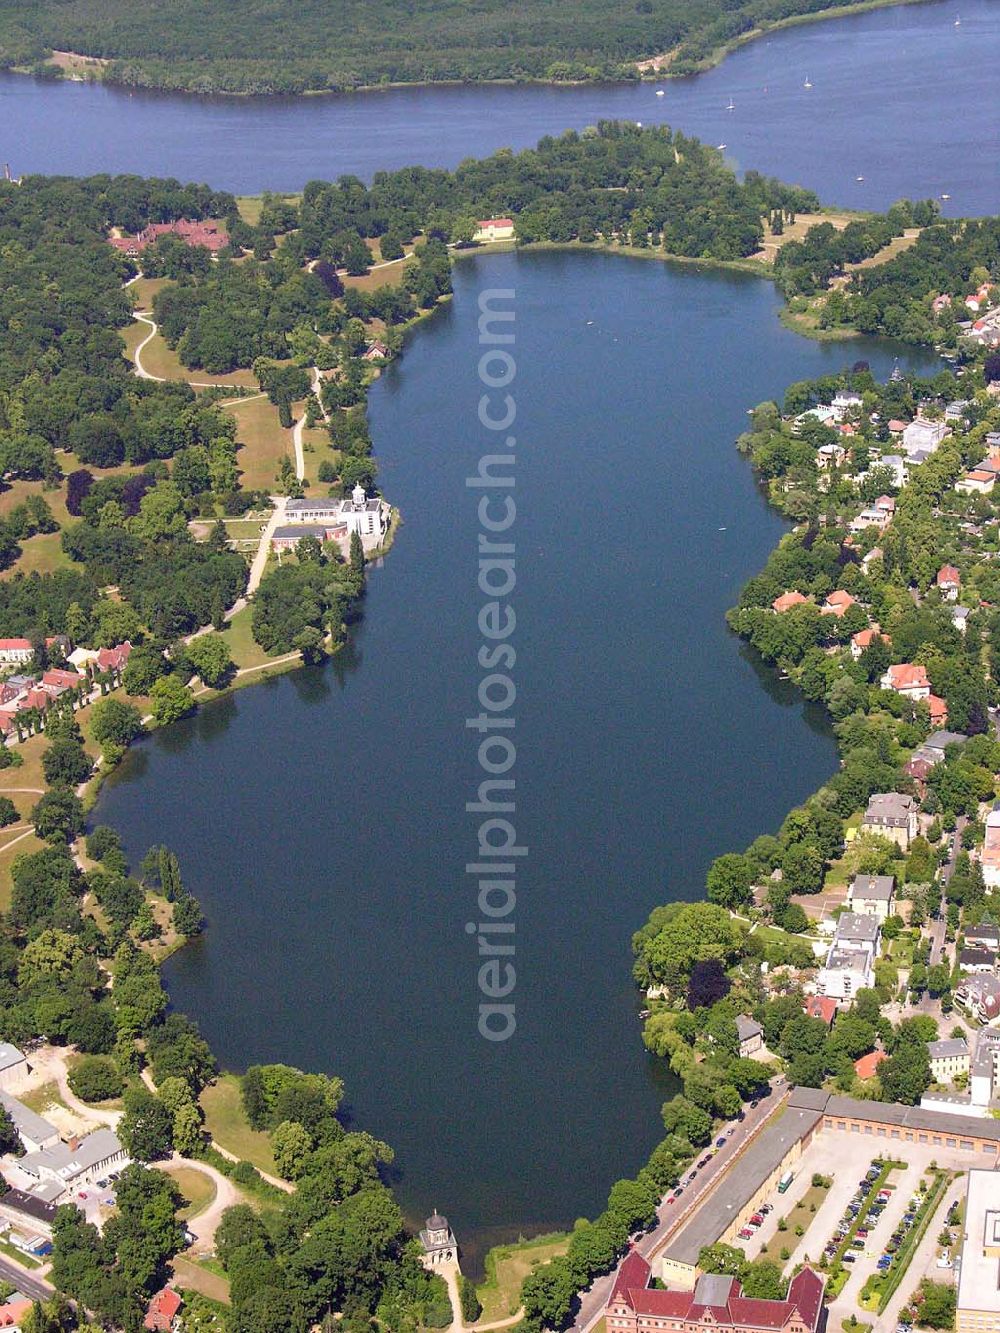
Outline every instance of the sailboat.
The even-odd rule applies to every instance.
[[[961,25],[961,20],[959,16],[957,16],[954,22],[953,26],[958,27]]]
[[[811,89],[813,86],[807,74],[803,86],[806,89]]]
[[[731,96],[726,109],[729,111],[735,110],[735,104]]]

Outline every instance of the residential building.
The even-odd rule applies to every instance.
[[[850,650],[853,661],[859,660],[865,650],[877,639],[881,639],[886,645],[891,646],[891,639],[889,635],[883,634],[877,622],[870,627],[858,632],[851,637]]]
[[[867,574],[870,567],[875,561],[882,559],[883,553],[881,548],[876,546],[871,548],[861,560],[861,567]]]
[[[388,359],[390,355],[388,345],[379,340],[374,340],[367,344],[361,359],[367,362],[371,362]]]
[[[792,1278],[785,1301],[744,1298],[739,1280],[730,1276],[701,1274],[693,1291],[652,1289],[652,1266],[634,1249],[621,1264],[607,1307],[606,1322],[608,1333],[656,1333],[667,1328],[683,1333],[702,1333],[722,1327],[729,1333],[756,1333],[756,1329],[772,1333],[818,1333],[823,1317],[824,1278],[807,1266]]]
[[[981,974],[972,974],[962,979],[954,994],[954,1002],[980,1022],[987,1024],[1000,1017],[1000,979],[993,975]]]
[[[851,413],[859,413],[863,405],[861,394],[849,391],[840,391],[833,397],[831,405],[837,413],[841,416]]]
[[[977,925],[967,927],[964,931],[964,940],[966,944],[975,947],[991,949],[995,953],[1000,952],[1000,926],[987,919]]]
[[[838,1011],[838,1005],[832,997],[814,995],[805,998],[803,1002],[803,1009],[805,1014],[810,1017],[817,1017],[822,1019],[828,1028],[832,1026]]]
[[[905,453],[912,455],[915,450],[925,450],[932,453],[937,449],[945,438],[951,433],[950,429],[944,422],[930,421],[918,415],[916,419],[906,426],[902,433],[902,443]]]
[[[816,985],[817,995],[853,1002],[859,990],[870,986],[873,979],[874,960],[877,956],[881,929],[880,921],[875,917],[844,911],[838,919],[834,938],[824,964],[817,974]]]
[[[762,1025],[747,1015],[737,1015],[735,1020],[739,1039],[739,1058],[749,1058],[761,1050],[764,1045]]]
[[[888,1058],[887,1053],[879,1049],[866,1054],[854,1061],[855,1073],[860,1080],[867,1080],[873,1077],[877,1072],[879,1065]]]
[[[29,1066],[25,1055],[12,1044],[5,1042],[0,1042],[0,1092],[15,1092],[23,1086],[30,1072]]]
[[[991,494],[996,481],[996,473],[980,468],[974,468],[963,475],[955,484],[955,490],[961,493],[972,494]]]
[[[794,590],[787,591],[772,601],[772,608],[776,613],[781,614],[795,606],[808,603],[810,599],[801,594],[800,592]]]
[[[961,733],[945,730],[939,730],[929,735],[922,744],[918,753],[926,753],[935,763],[942,762],[946,757],[947,747],[951,745],[964,745],[969,738]]]
[[[515,238],[515,224],[511,218],[503,217],[478,220],[473,239],[478,242],[489,242],[511,240]]]
[[[33,1300],[20,1291],[16,1290],[0,1304],[0,1328],[11,1329],[15,1333],[19,1333],[22,1324],[27,1318],[33,1307]]]
[[[862,830],[891,840],[904,851],[908,850],[910,842],[917,834],[918,824],[918,808],[913,796],[894,793],[876,793],[870,797],[862,823]]]
[[[11,663],[23,664],[29,662],[33,657],[34,651],[31,641],[25,638],[1,638],[0,643],[0,664]]]
[[[936,576],[936,585],[947,600],[956,601],[961,587],[960,573],[956,566],[945,564],[939,570]]]
[[[901,455],[894,454],[882,455],[879,461],[878,466],[891,468],[893,476],[893,485],[899,489],[903,489],[909,479],[906,471],[905,460]]]
[[[959,1269],[955,1328],[957,1333],[1000,1333],[1000,1203],[995,1172],[975,1169],[969,1171],[965,1203],[961,1259]]]
[[[988,812],[985,822],[985,834],[981,862],[984,881],[988,888],[1000,888],[1000,802]]]
[[[0,1103],[10,1117],[26,1152],[32,1152],[51,1147],[59,1143],[59,1133],[55,1126],[8,1093],[0,1091]]]
[[[131,1161],[116,1135],[109,1129],[101,1128],[78,1140],[33,1152],[20,1159],[18,1164],[21,1170],[41,1185],[52,1185],[53,1202],[68,1201],[73,1192],[114,1171],[119,1171]]]
[[[991,950],[971,947],[966,947],[959,951],[958,964],[963,973],[988,974],[993,973],[995,969],[996,954]]]
[[[144,1321],[144,1328],[149,1330],[168,1331],[178,1328],[178,1316],[183,1302],[178,1292],[169,1287],[164,1287],[151,1298]]]
[[[964,1038],[950,1038],[928,1042],[928,1052],[932,1077],[937,1083],[952,1083],[957,1076],[968,1075],[970,1068],[970,1051]]]
[[[891,913],[894,896],[895,884],[894,877],[886,875],[857,875],[848,887],[847,905],[852,913],[875,917],[880,921],[885,921]]]
[[[931,691],[925,667],[919,664],[903,663],[890,666],[880,680],[881,689],[892,690],[914,700],[926,699]]]
[[[821,607],[821,613],[825,615],[831,614],[841,618],[851,606],[856,604],[856,600],[848,593],[842,590],[837,590],[828,594]]]
[[[818,466],[822,470],[840,466],[846,456],[846,451],[843,446],[835,443],[821,445],[817,451]]]
[[[948,711],[946,702],[940,697],[930,692],[924,701],[927,707],[931,726],[942,727],[946,726],[948,719]]]
[[[962,605],[956,605],[952,607],[951,619],[954,627],[963,635],[967,632],[968,619],[970,615],[970,608]]]

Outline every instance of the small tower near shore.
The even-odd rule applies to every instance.
[[[418,1234],[424,1250],[424,1263],[426,1267],[433,1269],[446,1265],[458,1265],[458,1248],[456,1239],[447,1219],[436,1211],[426,1219],[425,1226]]]

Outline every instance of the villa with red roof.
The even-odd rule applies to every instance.
[[[515,225],[513,219],[504,217],[479,220],[473,239],[479,242],[490,241],[513,240],[515,235]]]
[[[890,666],[880,681],[881,688],[892,690],[914,700],[927,699],[931,692],[930,685],[924,665],[903,663]]]
[[[961,586],[960,573],[956,566],[945,564],[939,570],[936,577],[937,586],[948,600],[953,601],[957,599]]]
[[[824,1280],[812,1269],[806,1266],[791,1280],[785,1301],[745,1298],[739,1281],[734,1276],[701,1274],[693,1291],[651,1289],[652,1268],[637,1250],[632,1250],[621,1264],[606,1310],[607,1333],[660,1333],[661,1329],[680,1333],[717,1333],[720,1328],[732,1333],[818,1333],[822,1323]]]
[[[938,696],[929,692],[925,699],[929,711],[931,724],[936,729],[944,727],[947,723],[948,713],[946,702]]]
[[[866,1080],[874,1076],[880,1064],[888,1057],[884,1051],[876,1050],[862,1056],[853,1063],[857,1077],[862,1080]]]
[[[872,626],[858,632],[851,637],[850,651],[853,659],[858,661],[862,654],[876,639],[881,638],[887,645],[891,645],[891,638],[887,635],[883,634],[877,621]]]
[[[7,663],[17,663],[21,664],[29,662],[35,653],[31,641],[26,638],[1,638],[0,643],[0,664]]]
[[[828,595],[820,608],[823,615],[831,614],[839,617],[843,616],[850,606],[855,605],[855,600],[848,592],[841,590],[836,590]]]
[[[809,599],[797,591],[788,591],[775,598],[772,602],[772,609],[777,613],[782,613],[790,609],[795,606],[807,603]]]
[[[834,998],[825,996],[812,995],[804,998],[803,1003],[803,1010],[807,1017],[820,1017],[829,1028],[831,1026],[838,1012],[838,1004]]]
[[[202,246],[215,254],[229,243],[228,235],[220,225],[212,221],[192,221],[184,218],[169,223],[150,223],[133,237],[123,236],[109,238],[109,243],[130,258],[136,258],[149,246],[165,235],[175,235],[191,247]]]

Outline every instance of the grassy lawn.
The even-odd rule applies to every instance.
[[[840,212],[817,214],[804,213],[797,214],[794,224],[786,224],[783,232],[780,236],[765,235],[761,250],[752,257],[773,264],[777,252],[791,240],[801,241],[811,227],[827,222],[831,223],[838,231],[843,230],[849,222],[865,215],[858,213]]]
[[[294,448],[291,430],[280,427],[276,407],[265,398],[248,401],[237,408],[226,405],[233,414],[237,423],[237,439],[241,446],[237,461],[242,473],[242,486],[248,490],[273,488],[281,456],[287,455],[294,462]]]
[[[262,196],[257,195],[253,196],[237,196],[236,201],[238,210],[241,217],[249,226],[256,226],[260,219],[263,202]],[[285,194],[281,197],[287,202],[297,205],[301,198],[301,194]]]
[[[483,1312],[480,1322],[489,1322],[507,1317],[517,1311],[523,1279],[537,1267],[566,1252],[569,1241],[568,1235],[545,1236],[518,1244],[494,1247],[486,1257],[487,1280],[477,1289]]]
[[[176,353],[169,348],[161,335],[157,333],[144,348],[142,354],[143,367],[150,375],[162,378],[236,387],[257,388],[256,380],[250,370],[238,370],[227,374],[215,375],[199,370],[190,370],[182,365]],[[149,327],[138,322],[126,331],[126,346],[131,345],[131,354],[134,355],[135,345],[149,333]],[[135,337],[133,332],[137,328],[139,336]]]
[[[235,615],[222,636],[229,646],[233,659],[238,668],[257,667],[275,660],[261,648],[253,638],[251,630],[252,608],[248,606]]]
[[[20,544],[22,553],[13,565],[0,573],[0,578],[8,579],[19,573],[28,574],[33,572],[50,573],[57,569],[70,567],[79,568],[61,548],[61,535],[59,531],[52,533],[42,534],[23,540]]]
[[[218,1080],[203,1091],[200,1100],[205,1116],[206,1127],[216,1142],[224,1149],[251,1163],[260,1170],[273,1174],[277,1174],[268,1136],[264,1133],[253,1130],[248,1123],[241,1105],[238,1078],[231,1074],[222,1074]]]
[[[146,311],[151,309],[154,297],[169,284],[169,280],[164,278],[153,278],[141,277],[128,288],[132,294],[136,309]]]
[[[173,1268],[178,1285],[200,1293],[220,1303],[229,1305],[229,1281],[219,1274],[212,1272],[209,1268],[179,1254],[173,1261]]]
[[[215,1183],[211,1177],[204,1172],[190,1167],[177,1166],[164,1168],[178,1186],[185,1201],[185,1206],[179,1210],[178,1215],[182,1221],[189,1221],[205,1211],[214,1200],[217,1192]]]
[[[19,1264],[26,1268],[35,1269],[41,1266],[40,1262],[5,1241],[0,1241],[0,1251]]]
[[[352,276],[346,275],[341,279],[346,287],[355,288],[361,291],[372,291],[387,286],[399,286],[402,280],[403,267],[407,260],[403,259],[388,263],[372,270],[368,274],[360,276]],[[380,263],[379,258],[376,254],[373,262]]]

